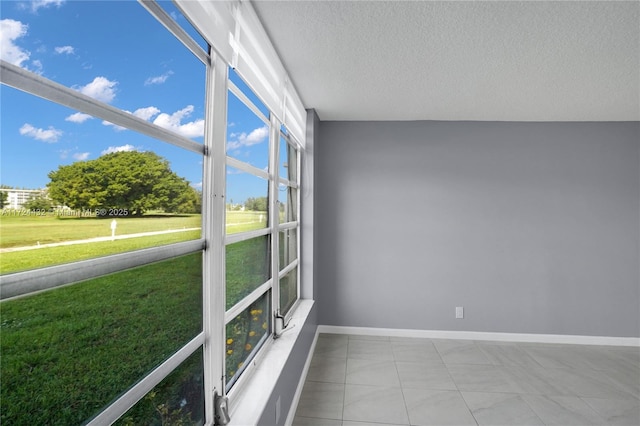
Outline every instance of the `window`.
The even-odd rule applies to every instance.
[[[299,200],[298,192],[299,184],[298,180],[299,172],[298,166],[299,162],[299,153],[284,127],[280,132],[279,149],[279,179],[278,190],[279,230],[279,298],[280,314],[287,315],[299,297],[299,276],[298,259],[299,235],[298,212]]]
[[[0,136],[3,142],[0,220],[0,319],[2,423],[119,424],[196,424],[213,423],[213,390],[235,397],[251,369],[251,361],[270,343],[276,314],[290,315],[299,297],[299,145],[276,116],[221,57],[209,54],[211,47],[181,12],[186,5],[179,2],[40,2],[2,6],[2,21],[11,30],[8,39],[11,54],[2,55],[2,99]],[[130,29],[114,33],[114,27]]]
[[[201,189],[203,178],[205,83],[207,65],[136,2],[71,2],[32,10],[16,3],[2,8],[3,22],[18,28],[10,42],[17,56],[3,56],[2,84],[2,193],[14,203],[3,203],[0,215],[2,292],[0,320],[2,424],[79,424],[93,419],[96,424],[123,414],[119,401],[136,401],[139,394],[155,395],[148,403],[171,407],[169,413],[192,413],[194,422],[203,421],[203,291]],[[158,411],[148,407],[126,413],[133,423],[149,422]],[[145,30],[113,32],[114,25]]]
[[[273,209],[271,205],[273,176],[270,158],[274,143],[270,140],[270,123],[265,114],[266,108],[230,68],[229,73],[228,115],[226,148],[227,156],[226,192],[228,200],[226,212],[226,297],[225,336],[226,348],[225,365],[226,391],[230,390],[238,380],[250,361],[266,341],[266,336],[271,333],[271,313],[273,248],[272,238],[275,216],[269,214]]]

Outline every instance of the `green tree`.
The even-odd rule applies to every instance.
[[[259,197],[255,198],[251,197],[245,201],[244,205],[246,210],[259,211],[267,211],[268,203],[268,197]]]
[[[25,203],[24,203],[22,207],[28,210],[47,211],[51,210],[53,206],[51,200],[41,194],[30,199]]]
[[[61,166],[56,170],[49,173],[50,182],[48,185],[50,198],[55,202],[76,209],[87,209],[108,208],[127,209],[131,215],[141,215],[148,210],[159,209],[172,213],[188,213],[198,211],[200,202],[197,191],[189,185],[188,181],[172,171],[167,160],[152,152],[127,151],[107,154],[93,160],[76,162],[70,165]]]
[[[4,209],[6,205],[7,207],[8,201],[8,192],[4,191],[0,191],[0,209]],[[1,184],[0,185],[0,189],[15,189],[12,187],[7,185]]]

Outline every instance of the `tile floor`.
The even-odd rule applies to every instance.
[[[640,425],[640,348],[522,343],[512,343],[320,334],[294,419],[294,426],[477,425]]]

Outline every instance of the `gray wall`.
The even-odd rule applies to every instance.
[[[640,123],[500,123],[478,122],[322,122],[315,150],[315,258],[316,286],[319,324],[410,329],[563,334],[640,337],[640,151]],[[465,319],[454,320],[455,306],[465,306]]]

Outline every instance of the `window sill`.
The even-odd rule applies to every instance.
[[[238,395],[232,398],[230,415],[231,419],[229,425],[236,426],[256,425],[259,421],[290,355],[298,338],[302,331],[313,306],[314,300],[300,300],[286,330],[278,339],[274,340],[256,362],[254,371],[239,391]],[[280,414],[286,417],[287,413]]]

